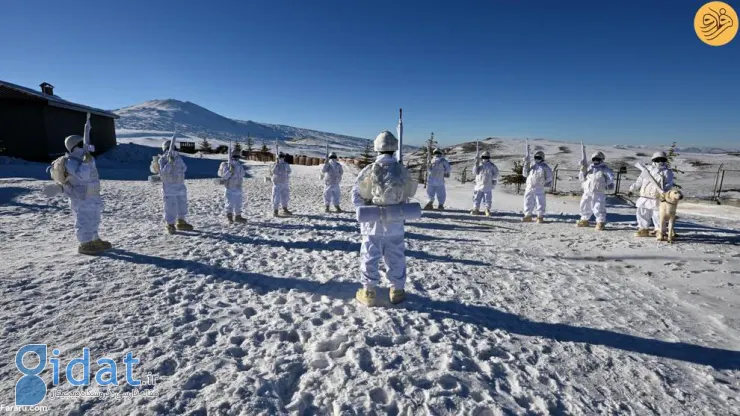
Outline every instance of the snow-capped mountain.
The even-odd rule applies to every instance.
[[[289,126],[238,120],[227,118],[191,102],[172,99],[146,101],[146,102],[113,111],[121,117],[116,123],[118,137],[122,142],[139,140],[147,138],[160,138],[169,137],[176,125],[178,136],[196,140],[205,135],[210,141],[235,141],[246,142],[249,135],[253,138],[257,148],[264,142],[270,147],[277,138],[288,151],[307,154],[324,154],[327,139],[331,149],[342,155],[352,155],[361,152],[367,143],[368,139]]]

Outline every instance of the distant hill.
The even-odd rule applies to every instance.
[[[151,141],[146,139],[163,139],[170,136],[176,124],[178,136],[197,141],[202,135],[206,135],[210,141],[217,142],[235,141],[246,142],[248,135],[254,139],[255,147],[260,147],[263,141],[270,147],[274,146],[275,139],[279,140],[282,147],[288,152],[320,155],[324,154],[327,139],[331,150],[343,155],[355,155],[360,153],[367,143],[368,139],[295,127],[231,119],[218,114],[191,102],[172,99],[147,101],[143,103],[119,109],[113,112],[121,117],[116,122],[119,142],[140,142],[144,144],[156,146],[159,140]]]

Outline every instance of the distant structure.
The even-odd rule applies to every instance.
[[[64,138],[73,134],[83,135],[87,112],[91,113],[91,143],[95,146],[96,154],[104,152],[116,145],[115,120],[119,118],[115,113],[67,101],[54,94],[54,86],[45,82],[41,84],[38,91],[0,80],[0,140],[3,150],[2,155],[37,161],[47,161],[65,152]]]
[[[179,151],[182,153],[194,154],[196,153],[196,149],[195,142],[178,142]]]

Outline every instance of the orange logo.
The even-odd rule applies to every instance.
[[[706,4],[699,9],[695,16],[694,24],[696,33],[700,40],[709,45],[714,46],[722,46],[730,42],[736,35],[738,31],[738,16],[734,9],[726,3],[719,1],[714,1]]]

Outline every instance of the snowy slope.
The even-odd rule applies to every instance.
[[[43,177],[43,165],[0,164],[0,179],[0,191],[0,253],[4,267],[0,283],[0,404],[11,404],[18,372],[13,364],[14,352],[25,343],[42,342],[61,348],[63,361],[80,356],[82,347],[89,346],[93,357],[107,355],[119,361],[130,350],[141,360],[136,376],[157,375],[157,384],[143,388],[153,396],[117,400],[102,397],[46,399],[50,414],[122,415],[171,414],[205,415],[342,414],[496,414],[738,415],[740,407],[740,234],[737,211],[724,207],[706,207],[701,218],[680,211],[679,240],[673,246],[633,237],[634,211],[622,206],[610,206],[609,230],[602,233],[573,227],[578,199],[549,197],[548,224],[521,224],[518,212],[522,197],[495,191],[497,214],[491,218],[468,217],[471,184],[450,184],[448,212],[430,212],[407,226],[408,300],[397,306],[387,304],[387,290],[382,293],[383,308],[366,309],[352,300],[358,285],[360,236],[352,214],[324,215],[317,167],[295,167],[291,184],[294,218],[272,219],[270,212],[270,185],[263,181],[265,165],[251,164],[252,178],[245,180],[249,226],[228,226],[222,218],[222,191],[207,178],[188,180],[191,220],[197,231],[169,236],[162,231],[160,191],[144,181],[118,177],[126,162],[143,158],[132,148],[116,157],[128,161],[117,166],[113,157],[101,164],[106,205],[101,234],[117,247],[99,259],[76,255],[68,204],[63,199],[46,200],[38,194],[43,183],[26,177]],[[205,173],[208,159],[187,158],[188,166]],[[341,183],[345,202],[353,179],[351,172]],[[51,391],[72,391],[66,384]]]
[[[367,139],[288,126],[229,119],[190,102],[184,102],[172,99],[154,100],[113,111],[122,118],[116,121],[117,133],[120,142],[130,142],[134,139],[151,138],[165,138],[170,136],[173,129],[177,124],[178,134],[196,141],[204,133],[209,139],[224,142],[232,140],[245,142],[249,134],[255,141],[255,146],[259,148],[264,140],[268,146],[272,146],[276,138],[280,140],[286,151],[311,155],[324,155],[325,145],[328,139],[331,149],[343,155],[357,155],[365,146]]]

